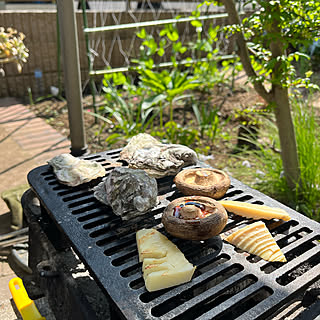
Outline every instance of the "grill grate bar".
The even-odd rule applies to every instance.
[[[107,217],[107,216],[103,210],[95,208],[96,209],[89,210],[85,213],[77,215],[77,221],[81,222],[79,223],[84,223],[88,221],[93,221],[91,220],[97,217],[101,217],[102,216]]]
[[[296,297],[299,293],[304,291],[307,287],[320,278],[320,264],[302,275],[301,277],[295,280],[288,285],[283,287],[279,285],[280,286],[279,290],[274,290],[273,294],[265,300],[260,303],[249,310],[236,320],[259,319],[265,319],[272,314],[275,310],[279,311],[286,303],[290,302],[290,299]],[[319,275],[315,278],[314,275]],[[299,288],[297,291],[297,287]]]
[[[239,292],[252,285],[253,282],[257,281],[257,279],[253,279],[252,277],[247,275],[245,271],[241,271],[222,282],[212,287],[193,298],[192,298],[185,303],[169,312],[163,317],[168,316],[170,319],[173,318],[178,320],[187,318],[188,319],[194,319],[202,315],[205,311],[205,306],[210,305],[211,312],[215,313],[215,312],[219,313],[220,305],[222,309],[224,309],[229,298],[226,294],[228,292],[234,297],[235,292]],[[221,303],[216,303],[219,299]]]
[[[158,180],[160,200],[158,206],[145,215],[129,222],[122,222],[120,218],[115,216],[109,207],[103,205],[94,198],[92,190],[94,182],[73,188],[63,186],[57,182],[50,167],[46,165],[32,170],[28,176],[29,183],[45,209],[61,231],[70,241],[74,250],[104,291],[111,297],[124,318],[146,319],[188,319],[188,315],[194,319],[219,318],[225,315],[229,317],[233,307],[246,301],[254,301],[258,297],[257,303],[248,310],[237,310],[234,317],[245,319],[257,319],[277,311],[279,306],[293,298],[300,291],[319,277],[319,259],[320,247],[311,241],[320,234],[319,224],[232,178],[230,188],[225,197],[231,200],[243,201],[262,204],[285,209],[293,219],[287,222],[266,221],[267,226],[288,255],[293,257],[285,264],[271,263],[260,260],[238,250],[217,238],[202,244],[184,241],[169,237],[181,250],[192,263],[198,266],[191,282],[175,287],[148,294],[145,288],[136,247],[135,232],[144,227],[148,228],[153,227],[166,234],[161,224],[161,214],[165,206],[174,199],[182,195],[176,189],[171,177]],[[119,160],[119,150],[84,157],[98,161],[107,166],[111,172],[110,163]],[[225,231],[247,225],[253,221],[230,215]],[[244,279],[250,279],[250,283],[242,288],[237,288],[232,298],[221,295]],[[296,272],[301,266],[305,268],[309,261],[312,268],[298,277],[294,278]],[[201,309],[204,299],[208,303],[206,307],[212,309]],[[283,286],[276,282],[280,276],[282,280]],[[220,277],[230,273],[225,279]],[[174,301],[177,296],[180,300]]]
[[[282,248],[281,249],[285,256],[286,256],[292,251],[296,249],[298,250],[301,245],[302,247],[302,245],[312,241],[313,237],[314,239],[316,234],[312,233],[307,236],[303,238],[297,240],[286,246]],[[271,262],[264,261],[262,258],[258,263],[259,267],[262,268]],[[302,255],[300,255],[297,257],[291,260],[298,259],[304,259],[304,256]],[[283,266],[287,266],[289,264],[287,263]],[[281,271],[281,266],[279,270],[279,268],[276,269]],[[317,250],[319,251],[319,247]]]
[[[116,233],[112,231],[112,228],[114,221],[109,215],[105,215],[106,218],[110,218],[110,221],[107,223],[103,223],[105,224],[98,225],[93,228],[91,228],[90,233],[90,237],[94,238],[94,241],[99,242],[97,241],[101,241],[107,237],[108,238],[116,238]],[[107,233],[105,232],[108,230],[109,230]],[[102,217],[104,216],[99,216]]]
[[[284,264],[279,268],[277,268],[277,272],[276,272],[278,277],[286,273],[305,261],[306,261],[313,256],[317,254],[319,255],[319,264],[320,262],[319,248],[318,247],[314,247],[314,248],[306,252],[302,253],[302,255]]]
[[[272,235],[276,240],[278,242],[283,242],[283,239],[290,237],[294,234],[307,230],[306,228],[301,228],[301,225],[297,224],[296,226],[292,226],[287,222],[282,224],[278,227],[270,230]],[[288,229],[287,229],[283,232],[281,232],[281,227],[286,226],[284,225],[288,225]],[[310,230],[308,230],[308,233],[313,232]]]
[[[284,295],[281,291],[277,291],[272,294],[272,295],[268,297],[252,308],[244,313],[240,316],[235,319],[238,320],[259,319],[264,320],[273,313],[274,309],[280,307],[278,308],[283,307],[283,306],[289,299],[288,295],[285,299],[285,293]],[[271,310],[270,306],[274,307]],[[279,303],[276,304],[277,300]],[[263,310],[262,312],[260,311]]]
[[[319,253],[317,253],[313,252],[313,257],[317,256],[318,260],[318,264],[303,274],[287,285],[284,287],[290,292],[297,292],[297,288],[298,286],[300,292],[305,290],[304,289],[316,281],[320,279],[320,272],[319,257]]]
[[[225,313],[235,305],[240,303],[244,303],[247,298],[252,294],[260,289],[264,287],[264,284],[260,282],[257,282],[252,285],[229,298],[229,299],[222,304],[219,304],[218,306],[201,316],[196,318],[196,320],[210,320],[214,318],[216,319],[220,319],[224,317],[224,313]],[[230,319],[230,317],[226,317],[225,319]]]
[[[136,262],[138,261],[137,259],[138,253],[136,243],[131,244],[133,245],[128,245],[123,251],[116,253],[112,255],[112,261],[116,260],[120,260],[124,258],[125,258],[125,256],[129,254],[133,254],[134,252]]]
[[[293,261],[287,264],[285,268],[284,267],[281,274],[277,274],[276,282],[278,282],[280,278],[291,272],[295,272],[300,265],[304,264],[308,264],[308,262],[312,260],[314,265],[308,270],[302,270],[298,272],[298,276],[292,281],[284,286],[287,288],[291,288],[293,290],[300,290],[302,286],[314,282],[320,278],[320,259],[319,250],[316,246],[312,249],[303,254],[303,258],[299,259],[298,264],[294,265]]]
[[[185,284],[183,289],[178,287],[174,287],[173,289],[158,297],[149,303],[151,309],[161,304],[174,297],[187,291],[194,290],[199,287],[205,284],[208,279],[212,279],[216,276],[224,273],[232,265],[228,262],[194,278],[192,282]],[[247,274],[241,270],[240,272],[207,291],[202,293],[201,295],[198,295],[188,301],[189,309],[191,305],[195,305],[199,303],[203,300],[212,295],[212,291],[219,293],[220,290],[223,290],[227,287],[232,285],[232,283],[244,277]],[[183,310],[181,305],[179,308],[181,313],[188,309],[188,305],[185,305]],[[238,265],[240,269],[243,266]],[[177,314],[175,309],[174,314]]]

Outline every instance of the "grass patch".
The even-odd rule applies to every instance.
[[[315,220],[320,222],[320,132],[320,125],[314,109],[308,100],[296,99],[292,99],[292,109],[297,142],[301,174],[301,181],[294,191],[288,189],[283,173],[283,168],[279,150],[280,143],[276,125],[271,115],[260,119],[262,124],[259,130],[259,139],[254,139],[250,132],[242,138],[256,147],[253,149],[242,151],[238,157],[244,159],[245,157],[250,165],[246,170],[246,176],[243,175],[243,163],[240,162],[231,169],[233,176],[242,178],[241,180],[256,189],[270,196]]]

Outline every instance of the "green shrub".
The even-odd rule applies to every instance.
[[[260,140],[253,140],[249,133],[244,139],[256,146],[256,150],[247,150],[242,152],[241,156],[248,159],[253,165],[247,171],[248,178],[246,183],[266,194],[284,203],[315,220],[320,221],[320,125],[313,108],[308,101],[302,99],[292,98],[293,115],[301,175],[301,180],[294,190],[290,190],[287,186],[283,173],[283,168],[279,148],[280,144],[276,126],[274,121],[271,117],[260,119],[261,127],[259,131]],[[234,170],[234,175],[240,174],[243,167],[239,164]]]

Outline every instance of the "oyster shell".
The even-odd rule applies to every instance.
[[[54,157],[47,163],[52,166],[55,174],[58,180],[63,184],[70,186],[76,186],[81,184],[86,183],[96,178],[105,176],[106,172],[105,168],[100,164],[96,162],[77,158],[69,154],[65,153]]]
[[[120,159],[127,162],[129,167],[135,169],[141,169],[147,172],[152,177],[159,178],[177,174],[183,167],[197,163],[197,154],[191,149],[183,145],[177,144],[163,144],[148,134],[142,133],[133,137],[128,144],[120,153]]]
[[[110,206],[115,214],[119,216],[124,220],[127,220],[144,214],[152,208],[157,205],[157,199],[158,189],[156,180],[148,175],[145,171],[132,169],[123,167],[120,167],[113,169],[107,179],[99,184],[94,189],[94,196],[101,202]]]

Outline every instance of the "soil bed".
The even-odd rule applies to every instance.
[[[214,145],[210,145],[210,142],[205,140],[199,142],[199,146],[209,145],[210,150],[221,159],[228,158],[228,153],[232,153],[237,141],[237,136],[240,124],[243,124],[244,119],[236,115],[241,113],[241,110],[251,110],[263,109],[264,103],[262,99],[250,88],[239,87],[232,92],[230,90],[226,90],[218,95],[210,97],[213,106],[221,106],[219,113],[219,117],[222,121],[229,118],[228,122],[221,128],[223,132],[228,133],[231,137],[230,141],[221,144],[219,140]],[[57,99],[52,98],[27,106],[31,110],[39,117],[44,119],[53,127],[64,136],[69,136],[69,128],[68,113],[66,101],[62,101]],[[110,134],[114,133],[111,128],[100,131],[103,121],[98,119],[96,122],[95,117],[89,114],[84,113],[84,118],[86,138],[90,153],[94,153],[125,146],[128,141],[124,139],[115,144],[109,145],[104,141]],[[174,108],[174,121],[183,125],[183,122],[194,123],[195,119],[191,108],[182,109],[179,105]],[[91,105],[91,96],[84,97],[84,109],[93,112]],[[169,121],[164,113],[164,122]],[[102,96],[98,102],[104,101]]]

